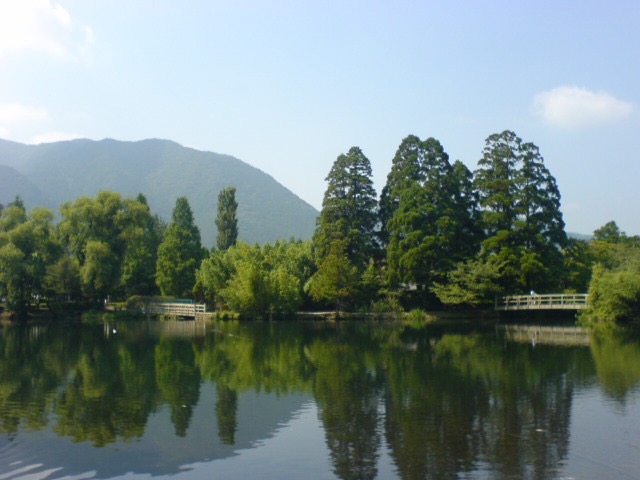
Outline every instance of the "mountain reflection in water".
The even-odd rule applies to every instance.
[[[176,475],[185,478],[331,478],[354,479],[390,478],[411,479],[474,478],[552,479],[557,478],[635,478],[639,477],[640,413],[640,345],[623,335],[570,345],[522,342],[503,329],[475,324],[414,326],[397,323],[245,323],[143,322],[99,326],[77,325],[2,328],[0,332],[0,479],[99,478]]]

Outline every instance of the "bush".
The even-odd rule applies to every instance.
[[[387,295],[387,296],[379,300],[371,302],[370,311],[376,318],[386,318],[391,317],[396,320],[402,312],[403,309],[397,297],[392,295]]]
[[[600,264],[594,268],[590,288],[589,308],[581,316],[582,322],[601,323],[610,323],[631,320],[640,318],[640,268],[632,262],[614,269],[609,269]]]
[[[404,321],[411,326],[420,327],[431,320],[429,316],[426,312],[421,309],[417,308],[412,310],[408,312],[404,315]]]

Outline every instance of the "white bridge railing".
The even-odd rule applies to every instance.
[[[521,310],[577,310],[586,309],[588,305],[588,294],[533,294],[531,295],[516,295],[503,297],[497,300],[495,308],[500,311]]]
[[[153,302],[146,305],[146,313],[162,315],[168,315],[182,317],[191,317],[195,318],[197,314],[206,312],[206,304],[190,303],[157,303]]]

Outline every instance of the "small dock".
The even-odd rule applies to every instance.
[[[206,313],[206,304],[192,303],[169,303],[151,302],[146,305],[146,314],[164,315],[179,318],[191,318],[196,319]]]
[[[495,310],[500,311],[539,310],[579,310],[586,309],[588,305],[588,294],[533,294],[531,295],[515,295],[502,297],[496,300]]]

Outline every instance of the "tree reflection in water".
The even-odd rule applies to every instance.
[[[372,479],[378,476],[381,451],[388,452],[400,479],[456,478],[482,471],[493,478],[547,479],[557,477],[569,451],[571,411],[575,390],[600,381],[607,395],[621,402],[640,384],[640,348],[637,342],[615,336],[593,342],[591,347],[558,347],[510,343],[493,330],[462,332],[431,327],[417,328],[398,324],[238,323],[220,323],[197,335],[148,334],[149,325],[125,324],[118,326],[118,336],[105,336],[102,329],[88,326],[5,328],[0,332],[0,432],[8,434],[45,428],[51,421],[56,434],[98,446],[142,437],[151,415],[167,407],[176,437],[188,437],[194,410],[200,402],[202,381],[215,385],[215,413],[220,444],[234,446],[239,423],[247,416],[239,401],[246,392],[271,392],[283,398],[296,393],[311,395],[316,401],[334,474],[342,479]]]

